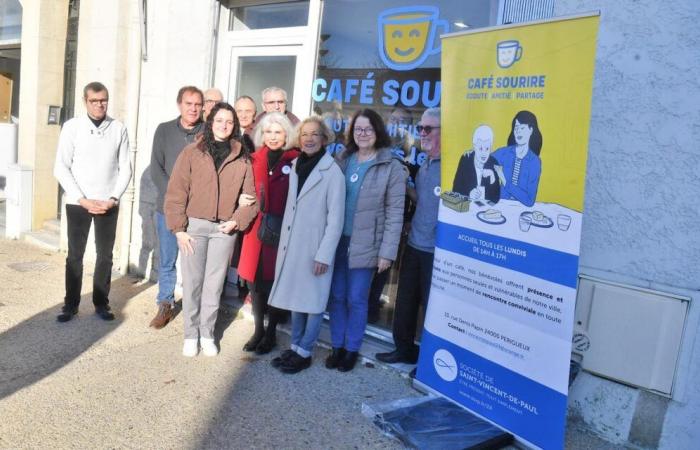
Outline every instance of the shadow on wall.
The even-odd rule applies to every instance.
[[[139,251],[138,263],[136,267],[130,266],[130,272],[156,282],[158,276],[157,268],[158,266],[158,239],[155,224],[156,216],[155,204],[157,196],[155,186],[152,181],[150,175],[150,164],[143,172],[140,179],[139,200],[138,214],[141,216],[141,247]]]
[[[62,304],[51,307],[33,316],[0,334],[0,400],[51,375],[65,366],[85,352],[94,344],[117,329],[123,321],[121,312],[131,298],[135,297],[153,285],[127,277],[122,277],[113,281],[110,296],[110,304],[117,320],[106,322],[93,313],[92,293],[84,294],[81,298],[81,306],[79,314],[71,321],[63,324],[56,321],[56,317],[60,311]]]

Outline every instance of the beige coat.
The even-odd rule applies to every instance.
[[[296,173],[296,159],[289,177],[289,187],[275,269],[275,279],[269,299],[269,304],[279,308],[298,312],[317,314],[325,311],[330,289],[335,254],[338,242],[341,236],[344,222],[345,180],[343,173],[330,155],[325,154],[310,173],[297,197],[298,177]],[[327,273],[319,276],[313,275],[314,261],[328,265]]]

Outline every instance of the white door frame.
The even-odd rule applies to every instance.
[[[238,68],[237,59],[242,56],[296,56],[296,62],[292,112],[299,117],[307,117],[311,111],[311,90],[316,68],[322,4],[321,0],[310,0],[308,26],[254,30],[220,31],[218,42],[215,82],[216,87],[221,85],[225,98],[234,101]],[[228,23],[229,10],[226,11],[220,23]]]

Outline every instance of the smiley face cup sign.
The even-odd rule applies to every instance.
[[[445,20],[439,19],[439,9],[432,6],[411,6],[390,9],[383,11],[378,18],[378,50],[384,64],[391,69],[402,71],[414,69],[422,64],[429,56],[440,52],[441,48],[439,37],[438,28],[442,29],[441,33],[448,33],[450,24]]]

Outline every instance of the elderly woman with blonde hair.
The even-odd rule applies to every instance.
[[[285,373],[296,373],[309,367],[314,346],[318,337],[329,295],[336,249],[342,232],[344,220],[345,177],[337,164],[324,148],[335,138],[320,116],[312,116],[301,122],[297,129],[297,138],[302,154],[293,162],[275,271],[275,280],[271,291],[269,303],[274,307],[292,311],[292,329],[291,348],[272,360],[272,365]]]
[[[284,212],[286,203],[293,160],[299,156],[299,150],[294,147],[293,128],[288,118],[278,112],[273,112],[264,115],[256,127],[254,135],[255,144],[259,147],[251,157],[257,198],[260,211],[249,231],[244,235],[240,259],[238,265],[238,275],[249,283],[255,327],[254,334],[242,348],[246,351],[253,351],[259,354],[269,353],[276,344],[276,327],[281,317],[281,311],[273,307],[268,307],[268,299],[275,275],[275,266]],[[268,309],[268,326],[264,327],[264,316]]]

